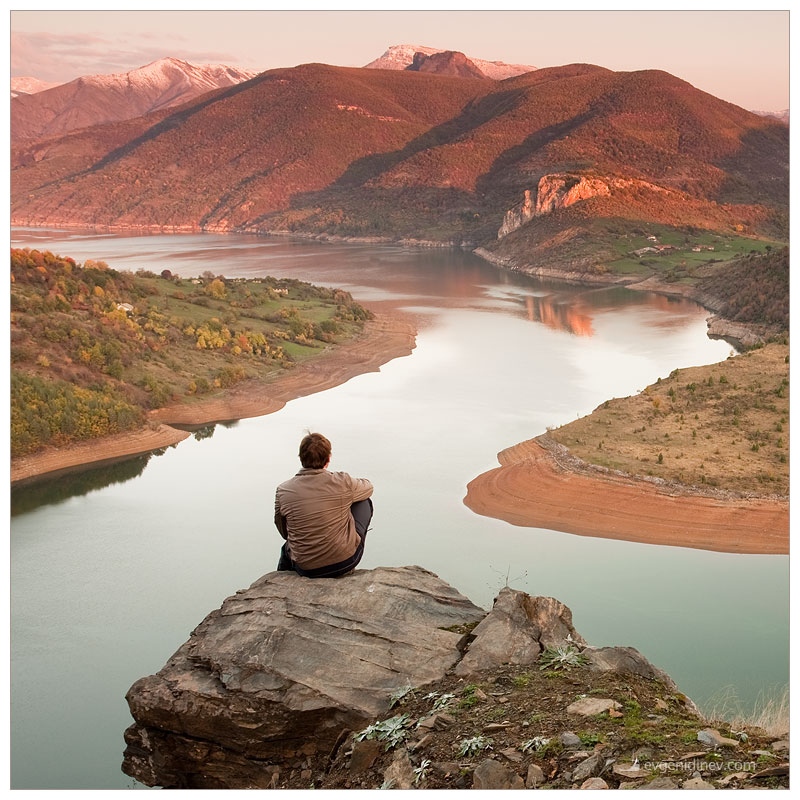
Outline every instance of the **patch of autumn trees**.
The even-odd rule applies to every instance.
[[[291,366],[296,360],[353,334],[370,315],[344,291],[317,287],[302,282],[272,278],[228,279],[208,272],[199,278],[182,279],[165,270],[159,275],[142,270],[135,274],[113,270],[103,262],[87,261],[83,264],[45,251],[11,249],[11,445],[13,458],[51,445],[57,446],[134,429],[145,423],[148,410],[200,394],[231,387],[239,382]]]

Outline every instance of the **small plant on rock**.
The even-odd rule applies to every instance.
[[[451,693],[444,693],[437,698],[433,704],[432,708],[435,712],[443,709],[455,698],[455,695]]]
[[[602,735],[592,732],[582,732],[577,735],[585,747],[593,747],[597,744],[603,741]]]
[[[473,684],[467,684],[462,691],[462,698],[459,702],[459,708],[465,709],[470,708],[476,704],[479,700],[479,699],[476,693],[478,689],[477,685]]]
[[[466,757],[475,755],[491,747],[493,739],[479,735],[477,736],[463,739],[459,744],[457,748],[458,755],[461,757]]]
[[[523,753],[528,754],[533,752],[537,752],[545,748],[550,743],[550,738],[541,736],[536,736],[519,744],[519,748]]]
[[[396,690],[390,697],[390,703],[389,708],[391,709],[402,702],[405,698],[413,699],[414,694],[414,690],[411,685],[407,685]]]
[[[539,666],[540,670],[567,670],[573,667],[583,666],[587,663],[587,659],[578,649],[570,645],[551,648],[546,648],[539,658]]]
[[[431,763],[430,759],[427,758],[422,760],[418,766],[414,768],[414,776],[415,774],[414,782],[417,786],[420,782],[424,781],[427,776],[430,769]]]
[[[409,714],[403,714],[380,722],[374,723],[363,730],[355,734],[356,741],[371,740],[377,740],[385,743],[385,750],[390,750],[399,744],[407,738],[408,732],[406,727],[409,721]]]

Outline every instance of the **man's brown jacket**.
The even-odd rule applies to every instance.
[[[287,540],[290,558],[302,569],[309,570],[339,563],[351,557],[359,546],[360,540],[349,508],[354,503],[372,496],[373,487],[369,479],[355,478],[344,472],[331,472],[326,469],[311,469],[303,468],[293,477],[278,486],[275,499],[275,524]]]

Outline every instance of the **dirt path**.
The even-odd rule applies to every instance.
[[[532,439],[503,451],[497,456],[501,466],[479,476],[470,482],[464,502],[473,512],[503,520],[518,526],[543,528],[581,535],[733,553],[770,554],[789,554],[789,516],[788,501],[761,499],[718,498],[658,487],[647,481],[565,468],[539,440]]]
[[[409,317],[395,311],[383,311],[367,323],[361,335],[352,341],[333,347],[326,353],[278,375],[268,382],[248,382],[235,387],[226,395],[160,409],[150,414],[148,427],[134,432],[112,436],[63,448],[52,448],[11,462],[10,476],[12,484],[89,465],[99,465],[175,444],[191,435],[170,425],[199,425],[265,415],[279,410],[290,400],[337,386],[357,375],[375,371],[392,359],[410,354],[415,347],[416,329]]]

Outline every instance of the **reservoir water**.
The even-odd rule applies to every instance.
[[[375,514],[362,567],[420,564],[487,609],[502,585],[557,598],[571,607],[576,628],[593,645],[631,645],[672,676],[682,690],[705,708],[732,694],[746,710],[788,684],[788,557],[736,555],[581,537],[547,530],[522,528],[475,515],[462,504],[468,481],[496,465],[497,451],[590,412],[605,399],[633,394],[676,368],[717,362],[731,355],[731,345],[706,337],[706,311],[691,302],[624,290],[549,285],[495,269],[468,253],[215,235],[131,236],[20,229],[12,231],[12,246],[46,249],[77,260],[98,259],[119,270],[169,270],[187,278],[209,270],[230,277],[272,274],[345,289],[374,310],[392,306],[414,316],[419,332],[415,352],[330,390],[291,402],[274,414],[215,427],[163,453],[13,491],[10,535],[12,788],[126,788],[134,783],[120,771],[124,729],[132,722],[123,696],[135,679],[157,671],[204,617],[230,595],[275,567],[280,540],[271,520],[275,486],[298,470],[297,446],[306,429],[323,431],[333,442],[333,467],[373,480]]]

